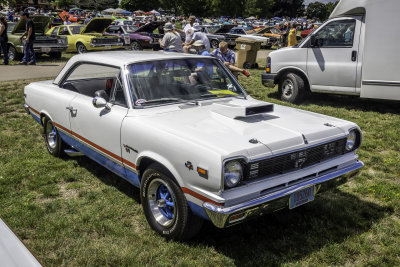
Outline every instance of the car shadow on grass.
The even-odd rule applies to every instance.
[[[226,229],[215,228],[211,223],[206,223],[197,237],[188,243],[195,246],[202,245],[215,248],[219,252],[234,260],[236,265],[267,266],[273,266],[296,262],[316,251],[318,251],[328,245],[342,243],[351,236],[358,235],[368,231],[372,225],[393,211],[389,208],[361,200],[353,195],[336,190],[317,195],[315,201],[293,210],[283,210],[260,217]]]
[[[69,158],[67,156],[66,160],[76,160],[78,165],[86,169],[100,180],[106,185],[113,186],[121,192],[127,196],[133,199],[140,204],[140,190],[124,179],[116,175],[104,167],[98,164],[92,160],[87,157]]]

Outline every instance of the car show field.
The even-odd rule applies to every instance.
[[[400,198],[399,187],[400,163],[400,146],[398,139],[399,112],[397,103],[363,100],[353,97],[318,95],[308,96],[301,106],[280,102],[276,88],[270,89],[261,85],[260,78],[266,60],[259,60],[260,69],[251,71],[251,78],[240,78],[240,82],[249,94],[256,99],[349,120],[358,124],[363,132],[363,143],[358,153],[365,166],[357,178],[335,190],[316,196],[315,201],[293,210],[282,210],[227,229],[217,229],[207,222],[198,236],[187,242],[166,241],[150,229],[141,207],[139,190],[86,157],[53,159],[47,152],[40,134],[42,129],[23,109],[24,100],[23,87],[39,79],[0,82],[0,140],[2,145],[0,149],[0,215],[44,266],[61,265],[205,265],[210,266],[259,265],[263,266],[278,265],[398,265],[400,250]]]

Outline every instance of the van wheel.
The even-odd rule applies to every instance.
[[[79,43],[76,45],[77,51],[79,54],[82,54],[87,52],[87,50],[84,44],[80,43]]]
[[[204,220],[194,215],[193,215],[185,197],[181,189],[174,180],[162,166],[158,164],[151,164],[143,174],[141,185],[141,201],[146,218],[152,229],[162,236],[168,239],[183,240],[188,239],[195,235],[200,230]]]
[[[302,101],[304,97],[305,93],[305,85],[304,81],[299,75],[292,73],[285,73],[281,78],[279,83],[278,90],[281,100],[292,103],[298,103]]]

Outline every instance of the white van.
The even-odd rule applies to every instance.
[[[262,74],[262,84],[271,87],[278,83],[281,99],[292,103],[301,101],[307,91],[323,93],[354,95],[366,98],[400,100],[400,36],[397,32],[397,27],[399,23],[400,5],[400,0],[341,0],[331,15],[330,19],[296,46],[275,51],[270,54],[267,60],[266,72]]]

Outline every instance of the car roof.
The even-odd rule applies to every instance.
[[[54,83],[58,84],[71,67],[77,63],[82,62],[100,64],[104,64],[122,68],[127,65],[129,65],[137,62],[146,61],[164,60],[171,59],[192,58],[196,57],[203,58],[208,58],[210,57],[190,54],[168,52],[158,51],[106,51],[104,52],[92,52],[83,54],[79,54],[74,56],[70,59],[54,81]]]

